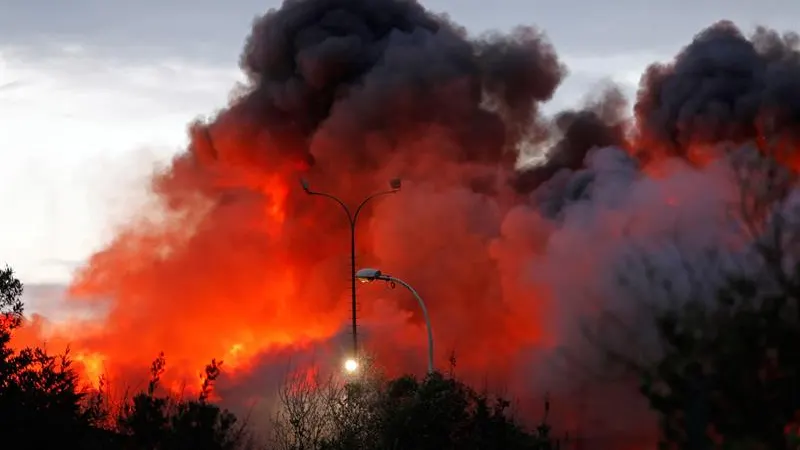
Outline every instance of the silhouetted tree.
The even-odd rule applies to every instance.
[[[664,343],[664,353],[659,362],[643,371],[642,392],[661,415],[665,442],[676,448],[684,448],[691,443],[696,448],[710,448],[714,434],[719,442],[764,445],[768,448],[785,448],[785,429],[791,425],[800,410],[800,325],[796,300],[789,304],[785,294],[766,291],[751,279],[733,279],[719,294],[716,304],[710,307],[693,302],[678,310],[665,313],[658,318],[658,331]],[[784,307],[775,309],[776,303],[785,303]]]
[[[176,450],[235,450],[242,449],[251,444],[244,424],[240,424],[235,415],[214,405],[209,403],[214,384],[221,373],[222,362],[213,361],[205,367],[201,391],[197,401],[185,401],[179,402],[170,417],[170,438],[164,448]]]
[[[235,416],[209,402],[214,383],[220,374],[221,364],[214,360],[206,367],[199,397],[195,400],[159,395],[158,387],[166,366],[163,353],[152,363],[147,390],[124,402],[116,413],[117,419],[109,424],[110,408],[104,391],[105,381],[101,378],[99,387],[91,392],[79,387],[79,376],[72,366],[68,349],[63,355],[53,356],[40,347],[26,348],[16,351],[11,345],[12,335],[23,323],[22,284],[8,267],[0,271],[0,432],[3,441],[15,449],[79,448],[86,450],[102,449],[161,450],[237,450],[248,448],[251,443],[244,424],[240,424]]]
[[[509,416],[508,409],[511,403],[501,398],[493,398],[477,392],[458,380],[435,373],[420,381],[406,376],[389,382],[378,406],[381,433],[379,449],[486,449],[547,449],[556,448],[549,435],[549,427],[545,421],[533,432],[526,431]]]
[[[797,244],[800,220],[795,209],[789,207],[790,194],[797,187],[795,175],[775,161],[761,155],[750,155],[749,159],[737,161],[734,167],[741,191],[737,206],[741,221],[754,250],[751,267],[729,274],[722,287],[711,293],[712,298],[694,296],[672,308],[659,311],[654,320],[661,348],[658,359],[650,363],[627,360],[642,376],[641,391],[661,418],[662,448],[677,449],[739,448],[797,449],[798,443],[791,444],[789,435],[800,419],[800,323],[800,261]]]
[[[159,443],[163,442],[167,436],[169,421],[168,412],[169,398],[155,395],[166,365],[163,351],[153,362],[150,369],[150,378],[147,391],[134,395],[132,399],[123,403],[120,409],[117,423],[118,431],[123,434],[129,436],[128,445],[135,449],[152,449],[157,448]]]
[[[51,356],[41,348],[26,348],[16,351],[10,346],[13,332],[22,325],[23,304],[21,298],[24,287],[9,267],[0,270],[0,427],[4,442],[14,442],[17,449],[38,449],[68,446],[75,448],[91,448],[90,440],[96,437],[93,431],[93,414],[82,406],[86,394],[78,388],[78,377],[72,367],[68,352],[59,356]]]
[[[235,415],[208,402],[214,385],[221,372],[221,363],[214,360],[206,366],[200,394],[197,400],[187,400],[176,396],[162,395],[158,393],[160,381],[166,367],[166,360],[162,352],[151,366],[147,391],[138,394],[123,404],[117,422],[119,432],[128,437],[125,447],[134,450],[237,450],[246,448],[252,444],[250,436],[246,431],[246,424],[240,424]]]

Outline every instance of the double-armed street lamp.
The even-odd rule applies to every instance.
[[[300,182],[305,194],[324,197],[334,201],[339,205],[347,216],[350,228],[350,241],[351,283],[352,336],[352,356],[345,361],[345,371],[352,373],[358,369],[357,299],[356,288],[356,226],[359,215],[365,205],[374,198],[389,194],[393,194],[399,192],[401,188],[401,180],[396,178],[389,181],[389,190],[377,192],[365,198],[356,208],[353,213],[343,200],[331,194],[311,190],[309,182],[301,177]]]
[[[434,370],[433,356],[434,354],[434,344],[431,324],[426,306],[423,300],[416,290],[407,283],[400,279],[383,273],[379,269],[363,268],[356,273],[356,277],[361,281],[367,283],[379,280],[387,282],[391,284],[399,284],[406,288],[415,298],[421,308],[426,325],[428,342],[428,373],[432,374]],[[346,365],[346,369],[350,372],[356,371],[357,366],[357,362],[348,360],[349,365],[354,368],[350,371]]]

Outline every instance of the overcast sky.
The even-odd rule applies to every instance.
[[[0,0],[0,181],[0,201],[4,207],[0,228],[0,260],[13,266],[25,282],[36,283],[64,283],[72,268],[110,237],[113,224],[123,220],[136,198],[136,190],[155,161],[165,160],[185,143],[185,124],[198,115],[207,114],[224,105],[230,88],[239,76],[237,62],[242,44],[254,16],[278,5],[279,1],[161,0],[115,1],[107,0]],[[432,10],[445,12],[474,33],[532,23],[545,31],[572,72],[549,108],[553,110],[578,101],[594,83],[605,78],[616,79],[633,94],[639,74],[648,63],[670,57],[700,29],[720,19],[731,19],[749,31],[758,23],[786,31],[800,23],[800,2],[793,0],[618,0],[602,2],[590,0],[430,0],[423,2]]]

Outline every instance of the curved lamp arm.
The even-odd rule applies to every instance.
[[[321,192],[311,190],[308,181],[302,178],[301,177],[300,182],[304,191],[309,195],[321,196],[335,201],[343,210],[347,216],[351,226],[354,226],[363,207],[373,199],[380,196],[397,193],[401,188],[401,183],[399,179],[394,179],[390,180],[390,185],[392,189],[375,193],[364,199],[356,208],[355,213],[351,214],[350,208],[340,199],[333,195]]]
[[[400,279],[387,275],[379,275],[375,278],[382,280],[399,284],[405,287],[416,299],[421,309],[426,323],[428,343],[428,373],[432,374],[434,370],[434,342],[432,332],[432,327],[427,308],[423,300],[417,291],[407,283]]]
[[[360,213],[365,205],[371,200],[377,197],[385,195],[397,193],[400,189],[393,189],[386,191],[378,192],[369,196],[360,203],[357,208],[353,216],[353,222],[356,222]]]
[[[340,206],[347,216],[349,222],[351,226],[355,223],[355,217],[351,214],[350,210],[345,203],[338,198],[332,195],[325,193],[317,192],[309,190],[304,191],[309,195],[321,196],[332,200],[336,202]]]

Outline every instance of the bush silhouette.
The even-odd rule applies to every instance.
[[[25,348],[15,352],[10,345],[13,333],[22,323],[23,304],[21,298],[24,288],[9,267],[0,270],[0,427],[4,440],[15,443],[15,449],[36,449],[53,448],[67,444],[85,448],[90,445],[88,441],[95,437],[93,414],[82,406],[87,395],[79,389],[77,376],[71,365],[68,351],[61,356],[51,356],[41,348]]]
[[[207,402],[213,384],[220,373],[219,363],[214,360],[206,367],[202,388],[198,400],[187,400],[165,395],[157,395],[158,385],[167,364],[163,352],[151,365],[151,376],[147,391],[134,396],[130,402],[125,402],[117,418],[117,430],[126,437],[126,447],[134,450],[156,448],[166,450],[235,450],[245,448],[250,444],[249,437],[244,424],[239,424],[235,415]]]
[[[220,363],[213,361],[206,368],[202,390],[197,400],[187,400],[157,394],[158,385],[166,364],[163,353],[151,365],[151,377],[147,390],[126,401],[115,411],[111,411],[102,391],[91,392],[79,386],[79,377],[73,366],[67,349],[63,355],[51,356],[43,348],[33,347],[15,351],[11,346],[12,335],[23,323],[22,285],[9,267],[0,270],[0,430],[4,442],[14,443],[12,448],[38,450],[53,448],[151,450],[235,450],[247,448],[250,443],[244,424],[239,424],[234,415],[208,402],[213,383],[220,374]]]

